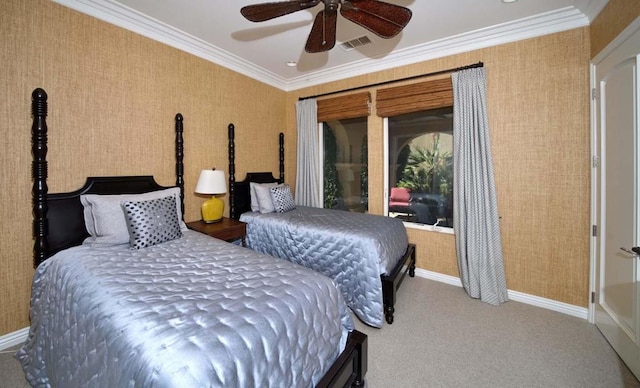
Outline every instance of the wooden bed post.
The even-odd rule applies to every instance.
[[[279,132],[279,177],[277,178],[270,172],[247,172],[244,181],[236,181],[235,158],[235,127],[233,123],[228,124],[228,155],[229,165],[228,169],[229,173],[229,203],[230,213],[229,217],[238,220],[241,214],[250,209],[250,182],[263,183],[269,183],[276,182],[281,184],[285,182],[284,159],[284,134]]]
[[[279,169],[280,175],[279,179],[281,184],[285,182],[284,169],[284,134],[281,132],[279,135]]]
[[[235,198],[235,149],[234,134],[235,128],[233,123],[228,124],[228,147],[229,169],[229,192],[230,214],[230,218],[236,219]]]
[[[184,157],[183,124],[183,117],[181,113],[177,113],[175,117],[175,124],[176,138],[175,142],[176,160],[176,184],[180,189],[180,193],[181,213],[184,219],[185,208],[184,203],[184,165],[183,161]]]
[[[46,122],[47,110],[47,94],[42,88],[36,88],[32,94],[32,112],[33,120],[31,132],[32,134],[32,175],[33,183],[32,190],[33,220],[34,254],[34,268],[47,257],[48,245],[46,237],[48,233],[48,224],[46,216],[48,211],[47,200],[48,187],[47,186],[47,179],[48,169],[46,157],[47,153],[47,132],[48,130]]]

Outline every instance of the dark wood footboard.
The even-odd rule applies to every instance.
[[[415,254],[415,244],[409,244],[403,257],[397,264],[389,275],[381,275],[382,284],[385,319],[388,324],[393,324],[394,307],[396,299],[396,292],[400,286],[406,274],[409,273],[410,278],[415,276],[416,257]]]
[[[367,370],[367,356],[368,348],[366,335],[354,329],[350,334],[344,350],[329,370],[316,386],[317,388],[334,387],[364,387],[364,380]]]

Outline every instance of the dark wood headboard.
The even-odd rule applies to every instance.
[[[230,218],[238,220],[241,214],[251,210],[250,203],[250,182],[263,183],[269,183],[273,182],[284,183],[284,133],[279,133],[279,178],[275,178],[271,172],[251,172],[247,173],[245,179],[241,181],[236,181],[235,174],[235,128],[234,124],[228,124],[228,131],[229,175],[229,184]]]
[[[84,221],[83,207],[80,201],[80,194],[136,194],[168,188],[158,184],[152,176],[89,177],[81,188],[72,192],[49,194],[47,184],[47,126],[46,122],[47,110],[47,94],[42,88],[36,88],[32,94],[32,152],[33,156],[32,169],[33,186],[32,190],[33,206],[34,267],[61,250],[80,245],[88,235]],[[184,211],[183,117],[179,112],[175,117],[176,186],[180,188],[180,193],[183,215]]]

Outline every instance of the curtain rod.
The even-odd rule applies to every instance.
[[[412,76],[394,80],[385,81],[369,85],[350,88],[332,92],[299,98],[298,101],[314,98],[323,97],[335,94],[353,91],[356,90],[368,88],[394,83],[411,80],[424,77],[433,76],[454,72],[470,69],[474,68],[483,67],[483,62],[478,62],[473,64],[465,66],[459,67],[423,74]]]

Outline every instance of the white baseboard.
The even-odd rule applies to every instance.
[[[545,298],[516,291],[508,290],[508,296],[510,300],[519,302],[547,309],[583,319],[588,319],[588,309],[586,308],[573,305]],[[458,277],[446,275],[418,268],[415,271],[416,276],[444,283],[455,286],[462,287],[462,283]]]
[[[547,309],[583,319],[588,319],[588,309],[573,305],[515,291],[508,290],[508,295],[509,299],[515,301]],[[29,328],[27,327],[0,337],[0,351],[24,343],[28,336]],[[463,286],[459,278],[422,269],[416,268],[415,272],[416,276],[423,278],[440,282],[459,287]]]
[[[24,343],[27,339],[29,332],[29,327],[28,327],[0,336],[0,350],[7,349]]]

